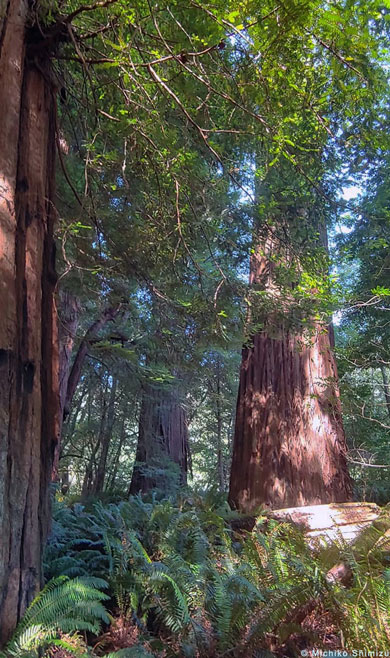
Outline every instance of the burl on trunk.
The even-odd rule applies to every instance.
[[[49,517],[49,486],[53,453],[58,437],[58,358],[56,317],[54,305],[55,278],[53,228],[54,219],[55,101],[46,62],[36,54],[30,58],[26,39],[29,3],[21,0],[10,0],[0,18],[0,307],[0,636],[0,645],[6,641],[39,587],[41,576],[42,545],[46,537]]]

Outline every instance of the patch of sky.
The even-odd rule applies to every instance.
[[[349,213],[345,212],[346,213],[341,213],[335,226],[329,237],[329,245],[330,249],[335,248],[337,235],[346,235],[352,232],[353,228],[347,220]],[[342,188],[340,195],[340,198],[346,201],[356,202],[363,193],[363,188],[359,185],[349,185]],[[332,319],[334,325],[338,326],[342,323],[343,317],[343,310],[338,310],[333,314]],[[332,273],[338,275],[338,267],[332,267]]]

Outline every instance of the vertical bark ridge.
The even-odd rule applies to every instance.
[[[49,68],[45,60],[39,69],[26,56],[26,28],[29,4],[22,0],[10,0],[3,24],[0,58],[0,96],[3,102],[0,117],[0,269],[0,288],[2,315],[0,321],[0,616],[0,645],[6,641],[40,586],[42,546],[46,536],[49,516],[48,486],[55,443],[58,439],[58,398],[56,328],[54,301],[55,280],[53,226],[55,218],[53,205],[55,142],[55,100],[47,77],[42,72]]]
[[[280,311],[286,304],[286,316],[293,307],[294,301],[280,295],[275,268],[274,254],[288,266],[290,255],[287,249],[279,244],[274,230],[264,239],[259,241],[251,258],[250,273],[250,284],[268,293],[279,310],[266,311],[262,329],[253,334],[249,345],[243,348],[237,406],[229,500],[232,505],[249,512],[262,504],[276,508],[332,502],[342,502],[351,498],[351,481],[347,471],[346,450],[337,380],[336,364],[332,351],[331,329],[318,322],[313,324],[310,332],[291,328]]]
[[[336,372],[327,334],[318,329],[312,338],[310,345],[302,349],[295,336],[287,334],[277,340],[264,333],[253,336],[253,346],[244,348],[241,367],[230,491],[230,500],[234,505],[247,510],[262,504],[278,507],[343,501],[350,496],[350,483],[346,468],[345,443],[341,420],[340,401],[335,383]]]

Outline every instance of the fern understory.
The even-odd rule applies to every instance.
[[[164,658],[237,658],[298,655],[305,649],[388,650],[390,643],[390,512],[385,508],[379,520],[365,532],[353,549],[341,543],[314,551],[308,547],[302,534],[289,524],[269,520],[263,515],[258,516],[252,532],[232,530],[241,524],[221,499],[208,496],[159,501],[137,497],[117,503],[92,502],[88,505],[56,503],[53,525],[45,556],[45,570],[48,583],[30,607],[0,658],[94,656],[133,658],[157,657]],[[353,575],[347,586],[329,581],[326,573],[337,563],[349,564]]]

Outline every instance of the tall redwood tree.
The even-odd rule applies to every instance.
[[[39,48],[39,35],[31,25],[29,11],[31,3],[26,0],[9,0],[0,18],[0,292],[1,296],[0,337],[0,645],[6,641],[18,620],[37,592],[41,577],[42,546],[47,533],[49,514],[48,494],[54,448],[58,439],[59,406],[57,329],[54,302],[55,275],[53,229],[55,214],[53,202],[54,192],[56,104],[47,48]]]
[[[303,216],[292,218],[285,209],[278,227],[271,222],[256,239],[250,265],[250,286],[255,293],[254,298],[268,299],[268,307],[253,325],[248,345],[243,348],[236,416],[229,498],[231,505],[244,511],[252,511],[261,504],[277,508],[346,501],[351,498],[351,482],[346,465],[346,446],[342,420],[335,361],[332,349],[332,330],[324,319],[320,320],[313,314],[310,321],[310,305],[316,306],[317,289],[311,290],[312,298],[306,308],[306,317],[302,314],[294,294],[302,268],[299,262],[308,246],[307,231],[302,231],[302,225],[308,224]],[[290,281],[285,287],[280,285],[282,279]],[[315,233],[315,221],[310,230]]]

